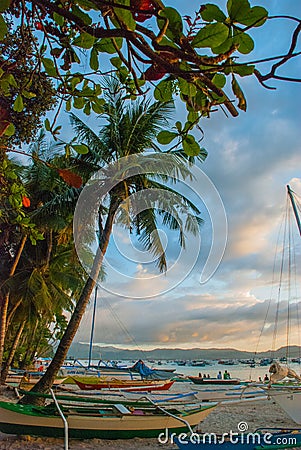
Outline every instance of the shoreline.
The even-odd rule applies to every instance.
[[[219,404],[206,418],[198,427],[198,431],[202,433],[215,433],[220,434],[232,432],[236,434],[243,423],[246,428],[246,432],[253,432],[258,428],[262,427],[285,428],[298,428],[298,425],[294,422],[271,400],[255,400],[243,403]],[[149,439],[136,438],[127,440],[111,440],[93,439],[85,440],[69,439],[69,450],[88,450],[103,449],[107,448],[113,450],[168,450],[177,449],[176,445],[169,442],[162,444],[156,439]],[[64,449],[64,439],[60,438],[51,438],[11,435],[0,433],[0,450],[57,450]],[[4,387],[0,392],[0,400],[5,401],[17,401],[13,391]]]

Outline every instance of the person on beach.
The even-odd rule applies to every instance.
[[[229,379],[230,379],[230,375],[228,371],[226,369],[223,375],[223,379],[226,379],[224,380]]]
[[[217,375],[217,379],[222,379],[222,374],[220,370]]]
[[[265,374],[264,381],[264,382],[268,382],[269,380],[268,374]]]

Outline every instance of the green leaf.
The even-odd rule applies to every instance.
[[[187,120],[190,122],[188,123],[196,123],[198,121],[199,117],[199,113],[196,111],[191,110],[191,112],[190,110],[187,116]]]
[[[228,38],[229,30],[227,26],[222,23],[214,23],[206,25],[201,29],[199,31],[191,43],[192,46],[197,48],[204,47],[208,47],[212,48],[217,46],[221,44]]]
[[[162,80],[156,87],[154,92],[154,96],[156,100],[160,101],[165,102],[172,100],[173,94],[173,82],[170,80]]]
[[[3,40],[8,31],[7,25],[1,13],[0,16],[0,40]]]
[[[181,93],[190,97],[194,97],[196,95],[197,91],[197,89],[195,85],[180,77],[178,78],[178,82]]]
[[[81,48],[88,49],[92,48],[95,42],[95,37],[86,32],[82,32],[78,37],[73,40],[72,45],[74,45]]]
[[[255,65],[249,65],[237,64],[233,64],[231,67],[231,71],[234,73],[236,73],[242,77],[251,75],[253,74],[255,69]]]
[[[211,4],[206,4],[202,6],[201,15],[202,19],[208,22],[216,21],[219,22],[223,22],[226,18],[225,14],[223,13],[217,5]]]
[[[81,7],[86,10],[97,10],[97,8],[94,3],[88,0],[76,0],[76,3]]]
[[[5,130],[4,135],[9,137],[15,134],[15,127],[13,123],[10,123],[7,129]]]
[[[238,108],[244,111],[246,111],[247,107],[246,99],[241,88],[239,84],[234,76],[232,76],[232,80],[231,85],[232,83],[232,88],[233,92],[239,101],[238,106]]]
[[[57,76],[57,72],[56,68],[52,59],[46,58],[42,58],[42,63],[47,74],[52,77],[56,77]]]
[[[90,60],[90,66],[92,70],[97,71],[99,67],[98,54],[98,52],[94,45],[91,51]]]
[[[166,36],[173,41],[176,38],[180,38],[183,33],[183,25],[182,18],[178,11],[175,9],[171,7],[166,7],[158,13],[160,17],[156,19],[158,20],[157,21],[158,26],[161,30],[163,28],[165,24],[165,20],[161,19],[160,18],[161,17],[167,18],[169,21],[168,27],[166,32]]]
[[[46,118],[44,122],[44,124],[46,131],[50,131],[51,130],[51,126],[50,122],[48,118]]]
[[[68,111],[68,113],[71,109],[71,99],[68,99],[66,103],[66,111]]]
[[[175,124],[176,127],[179,132],[181,132],[182,128],[182,125],[180,121],[177,121]]]
[[[188,134],[183,140],[183,148],[185,153],[189,156],[195,156],[199,155],[200,151],[200,147],[193,135]]]
[[[84,107],[83,111],[86,115],[90,115],[91,111],[91,106],[90,102],[87,102]]]
[[[179,135],[176,133],[165,130],[163,131],[162,131],[158,134],[157,139],[160,144],[165,145],[169,144],[172,140],[176,138]]]
[[[250,12],[246,18],[241,18],[239,19],[240,23],[244,24],[244,25],[257,27],[263,25],[267,19],[268,17],[268,11],[263,7],[257,6],[255,6],[251,8]]]
[[[72,147],[78,154],[87,154],[89,152],[89,148],[87,146],[83,144],[79,144],[77,145],[73,144]]]
[[[251,8],[248,0],[228,0],[227,5],[227,9],[230,17],[233,22],[238,22],[240,17],[245,17],[249,12]]]
[[[105,52],[111,54],[115,54],[116,52],[116,50],[113,44],[113,40],[110,38],[104,38],[95,44],[95,46],[99,52]],[[120,49],[122,46],[123,39],[121,38],[115,38],[114,41],[118,48]]]
[[[8,74],[10,75],[6,75],[6,79],[10,85],[16,88],[18,87],[18,85],[13,75],[14,74]]]
[[[60,26],[63,26],[64,24],[64,17],[55,12],[53,14],[53,18],[56,23]]]
[[[247,54],[251,52],[254,48],[254,42],[253,40],[247,33],[243,32],[237,32],[233,38],[234,43],[239,45],[238,49],[238,53],[239,52],[243,54]]]
[[[26,91],[22,91],[23,98],[24,97],[28,99],[31,99],[36,97],[36,94],[32,92]]]
[[[118,57],[113,57],[109,59],[111,60],[110,61],[113,66],[119,69],[122,65],[122,62],[120,58]]]
[[[92,18],[87,14],[82,11],[81,11],[79,7],[75,5],[73,5],[71,9],[72,9],[72,13],[76,16],[80,18],[85,24],[86,25],[91,25],[92,21]]]
[[[3,12],[7,9],[8,9],[11,3],[11,0],[1,0],[0,9],[1,14]]]
[[[226,82],[226,77],[222,74],[217,74],[213,76],[212,82],[219,88],[223,88],[225,86]]]
[[[73,100],[73,106],[77,109],[82,109],[84,106],[85,102],[83,97],[74,97]]]
[[[22,98],[21,94],[17,94],[19,95],[17,96],[13,106],[13,110],[17,112],[22,112],[24,108],[23,98]]]

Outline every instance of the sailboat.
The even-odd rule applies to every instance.
[[[270,366],[269,372],[271,373],[270,382],[267,391],[269,396],[293,419],[297,424],[301,425],[301,377],[293,370],[288,367],[282,367],[279,363],[275,362]],[[287,191],[294,214],[299,232],[301,237],[301,222],[299,213],[300,207],[296,202],[294,193],[288,184]],[[284,386],[286,385],[275,385],[274,382],[278,382],[286,378],[295,379],[298,383],[298,385]],[[292,271],[289,267],[289,273]]]

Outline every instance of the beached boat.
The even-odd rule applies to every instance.
[[[234,385],[238,385],[242,382],[240,380],[235,378],[231,379],[226,379],[210,378],[196,377],[191,376],[187,377],[195,384],[208,385]]]
[[[101,380],[94,383],[83,382],[74,378],[73,379],[74,381],[81,390],[99,390],[104,389],[115,390],[138,391],[148,392],[152,391],[165,390],[169,390],[174,383],[174,381],[172,380],[165,381],[153,380],[146,381],[142,380],[119,380],[115,379],[105,380]]]
[[[195,425],[204,420],[207,415],[212,411],[216,404],[212,404],[188,410],[179,410],[175,408],[171,408],[166,411],[154,406],[146,408],[139,407],[130,409],[120,403],[110,406],[74,406],[59,404],[67,420],[69,437],[76,438],[126,439],[136,437],[158,437],[166,428],[176,433],[180,433]],[[0,431],[5,433],[26,435],[64,437],[64,424],[54,405],[42,407],[4,402],[0,402]]]
[[[301,425],[301,387],[278,387],[272,386],[271,389],[267,390],[267,394],[292,418],[297,424]]]

